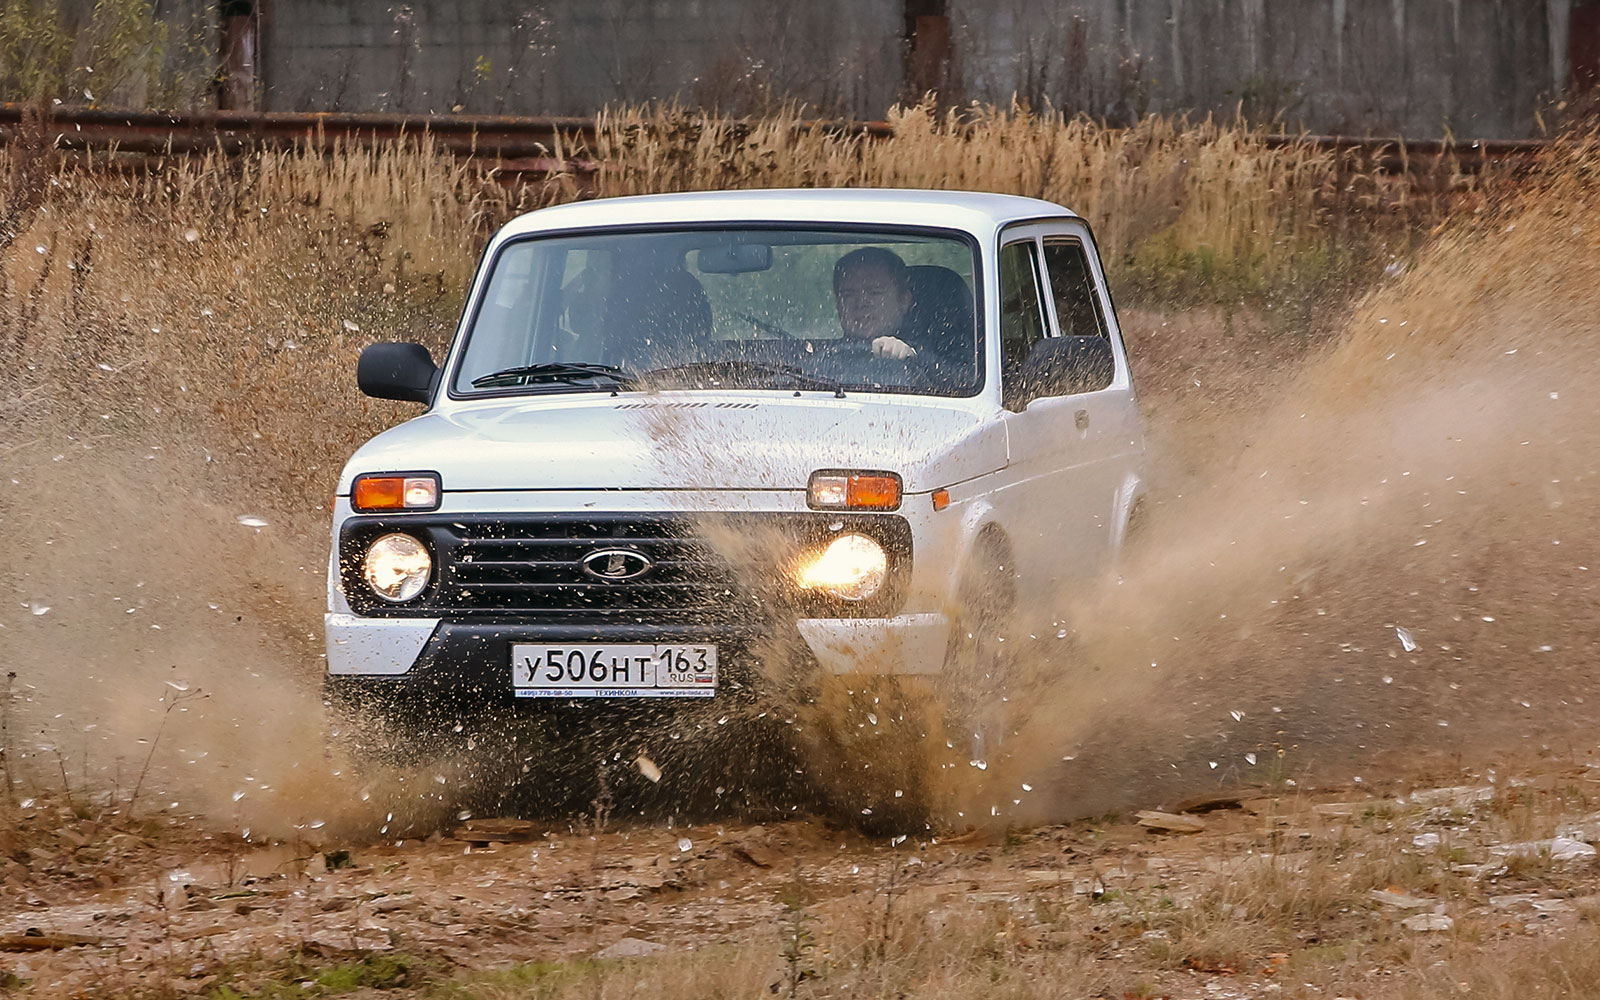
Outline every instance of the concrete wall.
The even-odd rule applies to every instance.
[[[819,114],[877,118],[903,94],[908,11],[938,10],[948,18],[951,55],[942,75],[946,95],[1003,103],[1013,95],[1123,121],[1146,111],[1233,111],[1324,132],[1505,137],[1529,134],[1538,111],[1566,87],[1571,4],[1588,0],[905,0],[547,0],[540,4],[485,0],[270,0],[263,26],[266,108],[584,115],[613,102],[673,98],[742,112],[777,94],[800,97]]]
[[[542,4],[468,0],[415,0],[404,4],[370,0],[276,0],[266,9],[267,109],[409,111],[586,115],[609,103],[677,98],[691,103],[749,107],[769,93],[795,94],[833,114],[882,114],[897,92],[900,76],[900,16],[894,3],[878,0],[549,0]]]
[[[1566,83],[1566,14],[1571,0],[1080,0],[1051,4],[956,0],[958,72],[968,89],[994,98],[1014,88],[1035,101],[1047,97],[1054,105],[1122,119],[1147,109],[1231,113],[1240,104],[1253,119],[1279,119],[1320,132],[1438,136],[1447,129],[1459,136],[1521,136],[1532,130],[1534,112]]]

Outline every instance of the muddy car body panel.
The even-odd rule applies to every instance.
[[[717,681],[695,697],[761,683],[747,663],[786,650],[813,668],[839,673],[939,673],[951,633],[951,608],[964,573],[1001,538],[1017,592],[1039,607],[1108,564],[1144,488],[1142,430],[1122,339],[1089,228],[1064,207],[1027,198],[971,193],[849,190],[710,193],[602,200],[541,210],[512,221],[489,244],[451,349],[437,371],[401,358],[362,385],[380,396],[426,400],[427,412],[372,439],[352,456],[338,482],[329,573],[328,676],[338,685],[408,686],[498,699],[531,693],[514,680],[513,658],[591,656],[590,667],[624,677],[605,644],[667,659],[638,667],[663,677],[715,646]],[[844,330],[853,286],[892,323],[876,329],[877,313]],[[621,698],[662,692],[632,683],[560,694]]]

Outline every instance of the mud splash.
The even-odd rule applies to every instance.
[[[1599,631],[1595,510],[1600,433],[1592,401],[1600,387],[1600,354],[1591,335],[1600,307],[1600,198],[1590,177],[1600,153],[1585,147],[1493,221],[1465,222],[1355,309],[1343,336],[1308,359],[1278,368],[1222,403],[1175,391],[1153,400],[1154,506],[1145,534],[1101,591],[1049,597],[1050,612],[1072,624],[1066,639],[1044,636],[1020,662],[1013,703],[1030,705],[986,784],[995,812],[1011,822],[1061,818],[1210,787],[1370,774],[1391,754],[1561,750],[1563,734],[1588,720]],[[87,433],[80,413],[0,444],[0,513],[8,540],[0,650],[15,678],[7,726],[24,756],[10,763],[39,787],[64,779],[79,796],[141,786],[140,813],[201,816],[216,828],[295,837],[314,829],[384,830],[395,800],[443,802],[436,775],[411,775],[396,794],[363,789],[326,745],[318,686],[327,512],[305,497],[263,510],[252,498],[283,469],[208,460],[202,409],[190,408],[186,426],[154,448],[149,428]],[[322,427],[313,464],[337,464],[341,435]],[[1197,361],[1203,381],[1233,363],[1219,356]],[[291,437],[292,421],[274,411],[267,436]],[[335,378],[332,353],[299,372]],[[348,399],[319,419],[357,422]],[[229,420],[254,399],[231,395]]]
[[[138,789],[135,813],[153,816],[204,813],[225,826],[277,835],[323,826],[345,812],[350,789],[339,787],[338,766],[324,751],[317,671],[321,641],[314,628],[325,573],[317,535],[278,512],[224,500],[203,452],[82,440],[57,443],[63,450],[22,449],[10,455],[5,504],[11,551],[6,581],[11,607],[3,620],[7,669],[15,673],[9,725],[28,735],[12,740],[14,776],[59,795],[64,782],[82,803],[118,791],[124,803]]]
[[[1039,699],[1011,749],[1010,770],[1050,789],[1024,817],[1060,817],[1222,785],[1358,777],[1397,752],[1405,756],[1565,751],[1567,734],[1593,721],[1600,530],[1591,514],[1600,495],[1599,349],[1593,336],[1600,307],[1600,201],[1591,178],[1598,158],[1592,143],[1571,154],[1497,219],[1468,221],[1423,254],[1412,271],[1360,302],[1341,337],[1238,407],[1197,410],[1179,402],[1151,427],[1158,481],[1150,525],[1103,591],[1057,599],[1076,631],[1068,653],[1029,656],[1018,681]]]

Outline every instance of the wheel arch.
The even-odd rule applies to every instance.
[[[1112,528],[1112,550],[1119,554],[1135,534],[1140,525],[1148,523],[1149,509],[1149,486],[1139,475],[1130,473],[1117,491],[1114,501]]]
[[[955,612],[962,596],[961,591],[970,571],[978,564],[995,562],[996,553],[999,564],[1011,580],[1011,588],[1015,588],[1016,572],[1014,557],[1015,550],[1010,534],[999,520],[995,509],[988,504],[976,505],[967,513],[960,545],[949,575],[945,598],[948,612]]]

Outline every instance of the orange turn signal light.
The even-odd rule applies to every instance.
[[[358,477],[353,484],[351,498],[352,507],[359,512],[387,511],[421,511],[437,509],[440,502],[440,488],[438,475],[432,473],[391,475],[366,475]]]
[[[814,509],[835,510],[895,510],[900,506],[902,485],[899,475],[890,472],[820,471],[811,475],[808,487],[807,504]]]
[[[931,495],[933,509],[937,512],[946,509],[950,503],[950,495],[948,489],[941,488],[934,491]]]

